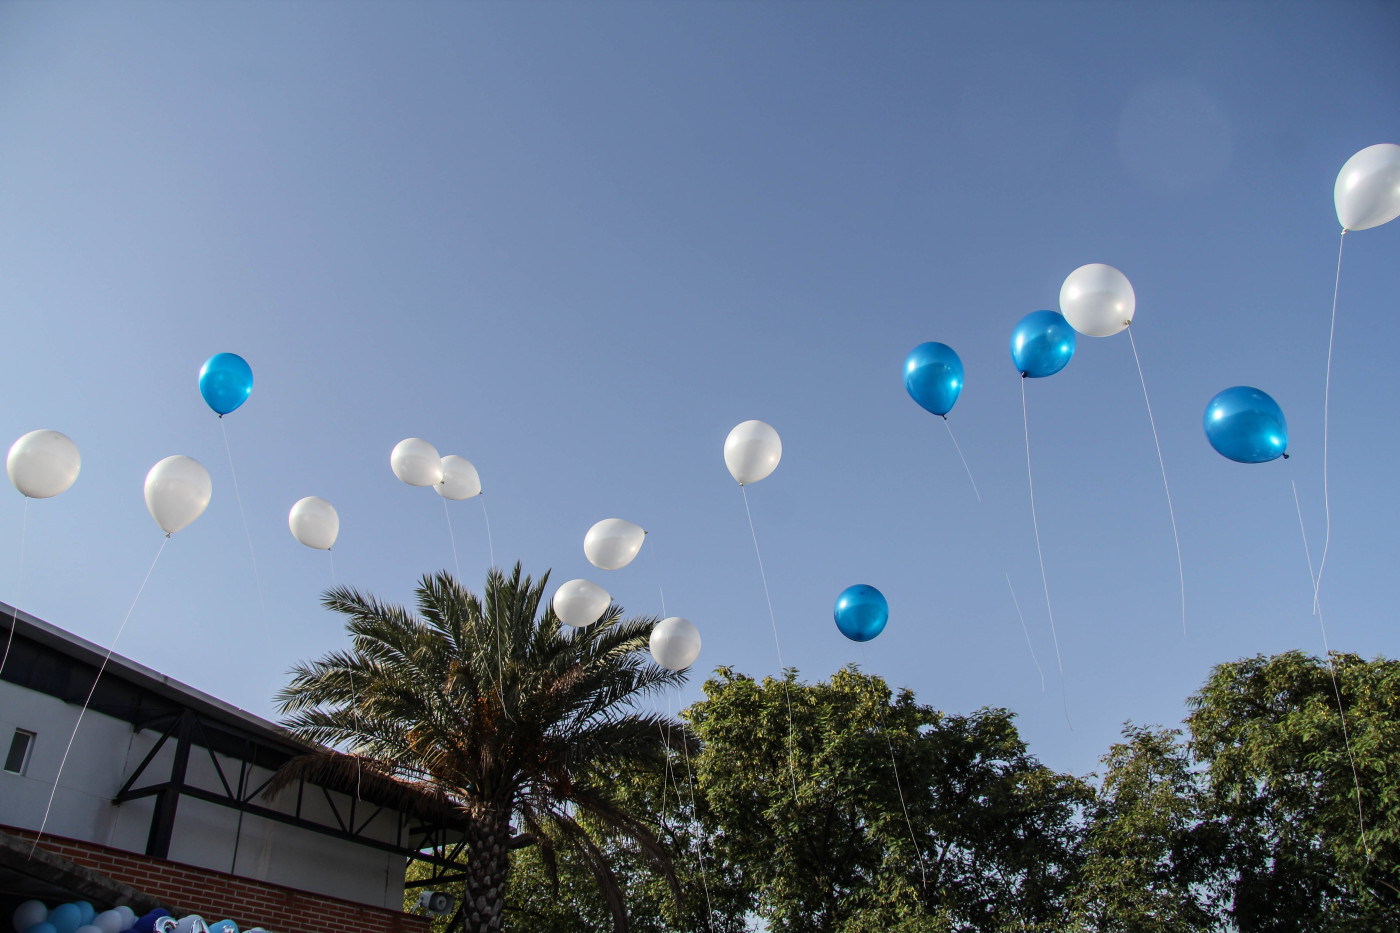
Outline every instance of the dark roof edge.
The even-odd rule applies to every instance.
[[[317,744],[304,740],[278,725],[113,652],[107,661],[103,677],[113,676],[194,710],[200,714],[250,731],[269,742],[282,745],[294,755],[316,750],[328,750]],[[95,667],[100,667],[108,653],[106,649],[0,601],[0,633],[8,639],[13,624],[15,633]]]

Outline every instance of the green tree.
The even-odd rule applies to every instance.
[[[1226,844],[1224,829],[1214,818],[1204,775],[1195,767],[1179,730],[1139,728],[1129,724],[1123,731],[1126,742],[1115,744],[1103,760],[1107,768],[1085,829],[1085,861],[1071,897],[1077,928],[1098,933],[1188,933],[1219,929],[1223,916],[1221,905],[1221,853]]]
[[[1259,656],[1217,666],[1203,688],[1189,700],[1193,710],[1187,720],[1196,756],[1208,765],[1213,804],[1232,841],[1226,856],[1233,890],[1230,915],[1240,931],[1393,931],[1400,927],[1400,662],[1380,658],[1369,663],[1352,654],[1333,653],[1331,665],[1295,650],[1271,657]]]
[[[896,929],[911,932],[1053,929],[1066,918],[1064,893],[1078,865],[1076,817],[1092,793],[1079,780],[1049,771],[1028,754],[1006,710],[983,710],[971,716],[949,716],[917,704],[907,689],[894,698],[883,680],[846,667],[825,683],[804,684],[789,671],[784,680],[750,678],[722,668],[705,685],[705,698],[685,712],[704,746],[695,763],[707,827],[718,861],[731,866],[756,897],[756,908],[771,930],[787,933],[844,933]]]
[[[324,606],[346,617],[353,648],[298,665],[277,699],[288,728],[311,741],[352,746],[355,756],[315,755],[293,762],[281,774],[282,783],[330,768],[359,767],[372,777],[400,778],[432,791],[469,817],[460,923],[472,932],[501,930],[515,819],[532,839],[545,875],[554,876],[560,851],[573,850],[594,876],[616,931],[629,928],[622,889],[599,834],[629,837],[671,883],[672,895],[679,896],[670,859],[654,833],[622,804],[609,777],[632,766],[658,766],[664,760],[667,734],[675,744],[689,740],[682,722],[641,712],[634,704],[643,697],[681,682],[683,675],[651,664],[645,646],[654,618],[621,619],[621,608],[613,605],[596,625],[567,634],[543,598],[549,574],[534,582],[517,565],[509,578],[493,568],[482,600],[446,573],[423,577],[416,589],[416,614],[342,586],[326,592]]]

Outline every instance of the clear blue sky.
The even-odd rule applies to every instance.
[[[5,325],[0,440],[54,427],[82,448],[83,474],[67,494],[30,503],[20,575],[21,496],[0,496],[0,584],[4,599],[96,642],[109,643],[162,540],[140,494],[146,469],[170,453],[201,459],[216,489],[208,513],[169,542],[118,651],[264,716],[289,664],[343,645],[339,622],[318,607],[330,564],[289,536],[286,511],[307,494],[333,501],[343,521],[334,561],[341,581],[403,601],[420,573],[453,565],[442,499],[393,478],[387,455],[401,437],[419,436],[477,463],[487,493],[497,562],[596,580],[632,611],[688,616],[703,632],[702,672],[722,663],[760,676],[779,667],[742,498],[720,455],[729,428],[752,417],[773,423],[785,442],[781,466],[749,492],[787,663],[816,678],[854,660],[945,710],[1009,706],[1047,764],[1088,772],[1126,721],[1175,723],[1212,664],[1253,653],[1322,648],[1291,484],[1296,482],[1316,561],[1323,541],[1322,401],[1338,229],[1330,195],[1339,166],[1360,147],[1400,140],[1400,13],[1396,4],[774,3],[6,3],[0,4],[0,309]],[[1400,223],[1347,236],[1332,384],[1330,448],[1332,539],[1322,599],[1334,648],[1395,656],[1400,497],[1395,480]],[[1036,501],[1074,728],[1065,723],[1031,523],[1019,383],[1006,351],[1011,326],[1028,311],[1055,307],[1064,275],[1094,260],[1119,266],[1137,288],[1136,334],[1174,496],[1185,570],[1189,633],[1181,634],[1176,556],[1155,452],[1127,336],[1085,339],[1065,372],[1027,384]],[[1236,383],[1263,387],[1289,415],[1292,459],[1249,468],[1214,454],[1199,425],[1209,397]],[[968,386],[950,418],[984,497],[979,505],[942,425],[904,395],[901,361],[924,340],[948,342],[963,356]],[[257,377],[252,399],[225,421],[267,605],[265,627],[219,425],[196,391],[200,363],[220,350],[243,354]],[[881,588],[893,609],[888,629],[863,649],[839,636],[830,615],[837,593],[858,581]],[[616,515],[652,532],[636,563],[612,574],[588,566],[580,542],[592,522]],[[489,560],[480,506],[451,503],[462,575],[478,587]],[[1012,577],[1048,684],[1043,694],[1003,574]]]

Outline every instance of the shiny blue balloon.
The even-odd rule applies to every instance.
[[[862,642],[871,640],[880,634],[886,626],[889,615],[888,603],[879,590],[869,585],[858,584],[849,587],[840,594],[835,604],[834,613],[835,622],[842,634],[853,641]]]
[[[80,921],[79,926],[90,925],[96,916],[96,911],[92,904],[86,901],[80,901],[74,902],[80,913]]]
[[[964,380],[964,369],[958,354],[944,343],[926,342],[916,347],[908,354],[904,366],[904,384],[909,395],[924,409],[936,415],[945,416],[953,407],[962,391]]]
[[[199,389],[208,406],[221,416],[236,410],[248,399],[253,387],[253,375],[250,366],[242,357],[232,353],[219,353],[209,358],[200,370]]]
[[[1244,463],[1263,463],[1287,455],[1288,431],[1284,413],[1271,396],[1255,387],[1235,386],[1222,391],[1212,398],[1205,411],[1203,425],[1210,444],[1217,452],[1231,460]]]
[[[41,922],[28,928],[24,933],[57,933],[57,930],[52,923],[45,922]]]
[[[1010,342],[1010,352],[1017,370],[1027,377],[1036,378],[1050,376],[1062,370],[1071,360],[1076,348],[1076,332],[1061,313],[1041,309],[1027,315],[1013,329]]]

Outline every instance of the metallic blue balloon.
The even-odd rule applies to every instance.
[[[959,355],[946,345],[936,342],[925,342],[914,348],[907,357],[904,366],[904,384],[909,395],[926,410],[936,415],[945,416],[955,404],[963,388],[964,370]]]
[[[1027,377],[1036,378],[1050,376],[1062,370],[1071,360],[1076,348],[1076,334],[1074,329],[1060,313],[1047,310],[1039,310],[1026,315],[1013,330],[1010,342],[1010,352],[1017,370]]]
[[[1263,463],[1287,455],[1288,431],[1284,413],[1271,396],[1255,387],[1235,386],[1222,391],[1212,398],[1204,413],[1203,426],[1210,444],[1217,452],[1231,460],[1244,463]]]
[[[882,632],[888,620],[889,612],[887,601],[878,589],[863,583],[848,587],[840,594],[835,604],[834,615],[836,625],[847,638],[860,643],[871,640]]]
[[[232,353],[219,353],[209,358],[200,370],[199,381],[200,392],[208,405],[221,416],[235,410],[247,400],[253,388],[253,376],[250,366],[242,357]]]

